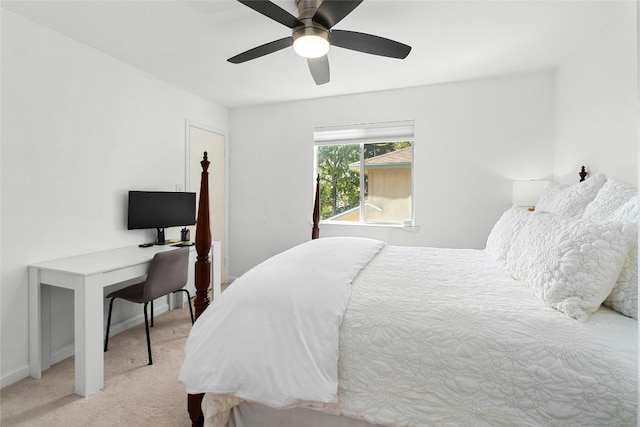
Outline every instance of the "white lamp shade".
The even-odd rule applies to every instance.
[[[551,181],[541,180],[531,180],[527,181],[513,181],[512,201],[515,206],[526,206],[531,207],[537,204],[543,192]]]

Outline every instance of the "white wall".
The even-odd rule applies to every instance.
[[[28,316],[27,267],[29,263],[93,251],[132,245],[151,240],[154,232],[126,230],[126,196],[129,189],[174,191],[177,184],[185,184],[185,120],[190,119],[227,131],[229,114],[226,109],[187,93],[92,49],[37,25],[5,10],[2,14],[2,101],[1,192],[2,196],[1,351],[3,386],[28,374]],[[52,292],[52,350],[68,347],[73,341],[73,301],[70,291]],[[120,316],[141,312],[139,307],[134,306]],[[178,237],[180,229],[170,229],[167,238]]]
[[[576,164],[585,164],[591,174],[601,173],[635,183],[638,175],[638,51],[636,2],[620,3],[621,8],[592,38],[585,40],[583,46],[563,62],[555,74],[555,120],[554,175],[559,181],[574,182]]]
[[[364,235],[382,239],[392,244],[482,248],[493,224],[511,202],[511,180],[551,178],[552,171],[553,105],[552,72],[313,100],[230,110],[230,276],[238,276],[257,263],[280,251],[310,239],[313,196],[313,128],[319,126],[415,119],[414,188],[415,217],[419,230],[415,232],[375,227],[321,226],[320,236],[341,235]]]

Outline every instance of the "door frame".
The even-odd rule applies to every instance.
[[[189,119],[185,119],[185,191],[199,191],[199,189],[190,189],[190,128],[194,127],[202,130],[217,134],[224,138],[224,158],[225,172],[224,177],[225,205],[224,210],[225,218],[223,234],[225,244],[224,244],[221,263],[223,272],[222,281],[223,283],[228,281],[228,262],[227,262],[229,250],[229,153],[229,145],[227,132],[213,126]]]

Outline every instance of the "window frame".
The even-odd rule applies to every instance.
[[[315,193],[315,181],[318,174],[318,151],[320,146],[353,145],[359,145],[360,180],[359,185],[359,221],[344,221],[321,219],[320,224],[328,225],[394,227],[415,227],[415,155],[414,120],[406,120],[405,121],[387,122],[367,124],[349,125],[314,128],[314,148],[313,187]],[[405,142],[406,141],[411,143],[410,192],[411,192],[410,205],[410,218],[387,222],[365,221],[365,157],[365,144]]]

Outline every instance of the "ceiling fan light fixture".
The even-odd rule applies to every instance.
[[[293,50],[299,55],[305,58],[318,58],[326,55],[329,50],[330,46],[328,38],[328,31],[313,27],[306,27],[294,32],[293,37]]]
[[[327,54],[332,44],[341,48],[384,57],[403,59],[411,52],[411,46],[382,37],[361,32],[333,29],[333,27],[352,12],[364,0],[295,0],[298,11],[297,17],[270,0],[237,1],[259,13],[291,29],[292,35],[253,48],[228,59],[230,63],[237,64],[261,57],[291,47],[299,55],[305,58],[314,81],[318,85],[327,84],[331,78]]]

